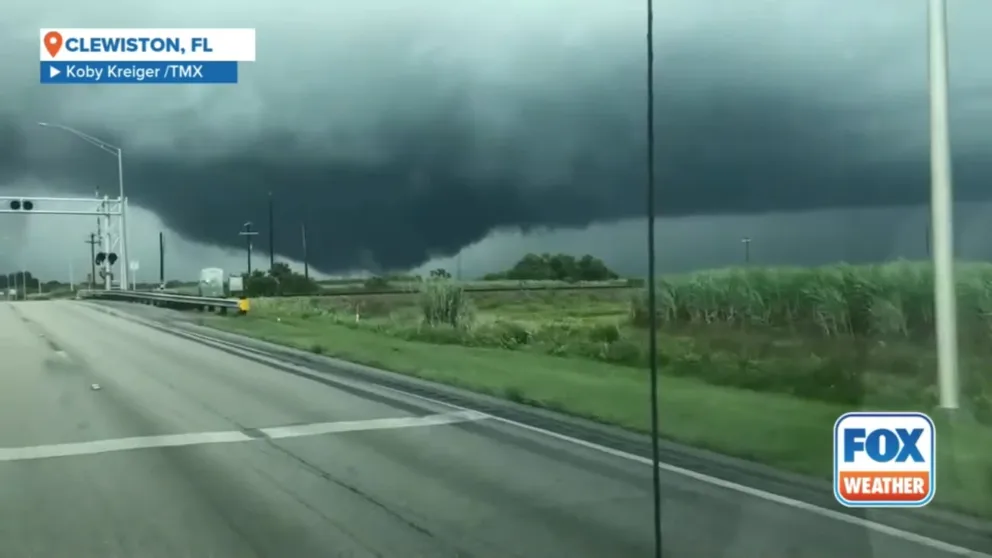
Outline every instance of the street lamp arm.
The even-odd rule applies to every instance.
[[[81,131],[71,127],[59,124],[55,124],[39,122],[39,126],[59,129],[76,136],[90,144],[100,148],[111,154],[118,155],[122,152],[121,148]]]
[[[95,146],[108,153],[115,156],[120,156],[120,149],[98,141],[92,141],[91,139],[80,136],[83,140],[90,144]]]

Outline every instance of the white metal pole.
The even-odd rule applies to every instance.
[[[104,253],[109,255],[111,245],[110,234],[110,217],[109,212],[103,215],[103,223],[101,241]],[[103,260],[103,269],[105,273],[104,284],[105,290],[110,291],[112,287],[111,267],[109,261],[109,256]],[[105,197],[103,206],[105,210],[109,210],[109,199]]]
[[[951,154],[949,125],[947,13],[946,0],[930,0],[928,18],[930,114],[931,120],[931,203],[932,250],[935,278],[934,287],[935,293],[939,399],[943,409],[956,409],[959,405],[959,393],[956,300],[954,270],[953,208]]]
[[[120,235],[121,257],[122,263],[121,268],[122,272],[121,287],[122,290],[128,290],[130,284],[128,278],[130,273],[127,246],[128,237],[127,204],[124,192],[123,166],[122,161],[123,158],[122,149],[118,148],[117,150],[119,189],[119,194],[121,206],[120,229]]]

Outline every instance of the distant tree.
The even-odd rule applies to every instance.
[[[37,291],[39,284],[39,280],[32,275],[30,271],[18,271],[20,270],[0,275],[0,288],[4,289],[15,288],[30,291]]]
[[[588,254],[583,256],[578,260],[575,272],[576,276],[579,281],[603,281],[616,279],[620,276],[607,267],[603,261]]]
[[[619,276],[608,268],[603,261],[588,254],[578,259],[568,254],[535,254],[531,253],[526,255],[509,270],[505,272],[486,275],[485,280],[497,280],[506,279],[524,281],[545,281],[550,280],[574,282],[585,281],[601,281],[615,279]]]
[[[390,281],[388,278],[379,276],[373,276],[364,281],[363,285],[365,289],[376,291],[382,291],[390,288]]]
[[[286,277],[291,276],[293,273],[291,269],[287,263],[282,262],[278,262],[273,264],[272,268],[270,270],[269,274],[274,277],[278,279]]]
[[[448,271],[442,268],[440,268],[430,271],[429,276],[433,279],[450,279],[451,275]]]
[[[244,285],[246,293],[249,297],[271,297],[276,296],[310,294],[319,291],[319,285],[312,279],[306,277],[299,273],[295,272],[285,262],[279,262],[274,264],[268,272],[256,268],[249,276],[244,279]]]

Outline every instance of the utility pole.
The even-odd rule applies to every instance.
[[[752,239],[749,237],[745,237],[740,240],[744,246],[744,253],[745,265],[749,265],[750,261],[750,247]]]
[[[305,223],[301,223],[302,246],[303,250],[304,275],[305,279],[309,280],[308,252],[307,243],[307,236],[306,227]]]
[[[252,238],[259,233],[256,231],[252,230],[253,224],[249,221],[244,223],[242,229],[238,234],[246,238],[247,258],[247,276],[250,276],[252,271],[251,264],[251,259],[253,248],[253,243]]]
[[[268,231],[270,259],[270,272],[274,269],[275,257],[274,234],[274,202],[271,190],[268,194],[268,215],[269,227]]]
[[[89,238],[85,243],[90,245],[90,255],[91,271],[89,285],[92,290],[95,282],[96,262],[96,252],[95,248],[98,243],[95,233],[90,233]]]
[[[111,248],[110,227],[109,198],[105,195],[100,207],[103,212],[101,219],[102,224],[101,229],[101,246],[102,250],[106,256],[102,266],[105,274],[104,279],[104,286],[107,291],[112,290],[112,271],[110,263],[110,254]]]

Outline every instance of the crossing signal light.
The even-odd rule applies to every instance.
[[[99,252],[98,254],[97,252],[95,259],[95,263],[98,265],[102,265],[102,264],[106,258],[107,260],[107,254],[103,252]]]
[[[33,202],[30,200],[13,200],[9,202],[9,208],[14,211],[23,210],[29,211],[33,209]]]
[[[107,256],[110,265],[114,265],[118,258],[117,254],[115,253],[109,253]]]

